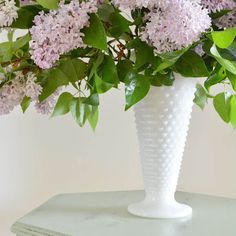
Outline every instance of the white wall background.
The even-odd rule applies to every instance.
[[[137,189],[142,188],[142,182],[133,112],[124,112],[124,95],[122,90],[118,91],[113,90],[110,94],[103,96],[99,125],[95,134],[88,127],[81,129],[75,124],[70,116],[51,119],[37,115],[32,108],[25,116],[21,114],[20,109],[14,111],[11,115],[0,117],[0,235],[8,236],[12,235],[9,231],[10,226],[16,219],[54,195],[67,192],[102,191]],[[236,198],[236,133],[231,127],[224,124],[218,117],[213,108],[209,105],[203,113],[198,108],[194,109],[190,132],[185,154],[184,162],[179,184],[179,190]]]

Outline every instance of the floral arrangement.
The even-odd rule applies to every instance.
[[[236,2],[231,0],[85,0],[0,0],[0,28],[1,32],[7,31],[8,40],[0,44],[0,114],[9,114],[15,107],[20,105],[24,113],[32,102],[39,113],[55,116],[71,113],[78,124],[82,126],[88,121],[95,129],[98,119],[99,96],[113,88],[118,88],[123,83],[125,90],[126,110],[144,98],[147,94],[151,86],[171,86],[175,81],[174,73],[178,73],[185,77],[201,77],[205,80],[203,85],[198,84],[194,101],[203,109],[209,99],[213,99],[214,106],[222,119],[236,127],[236,10]],[[212,94],[212,87],[218,83],[223,84],[221,94]],[[24,36],[16,38],[14,32],[18,29],[26,30]]]

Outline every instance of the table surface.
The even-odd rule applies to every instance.
[[[58,195],[54,197],[16,222],[12,227],[12,231],[18,236],[113,236],[224,236],[236,236],[236,200],[195,194],[183,193],[177,193],[176,196],[179,201],[193,206],[193,216],[190,218],[186,218],[170,220],[150,219],[139,218],[131,215],[127,212],[127,205],[142,199],[144,194],[142,191],[133,191],[129,192],[86,193],[74,194],[66,194]]]

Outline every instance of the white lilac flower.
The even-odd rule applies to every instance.
[[[85,35],[80,30],[89,25],[89,13],[97,12],[97,7],[98,1],[96,0],[84,1],[80,3],[78,0],[73,0],[68,4],[64,4],[64,2],[61,2],[58,10],[53,10],[46,14],[43,12],[36,16],[34,20],[35,25],[30,30],[32,37],[30,44],[32,58],[37,65],[42,68],[45,69],[53,67],[56,61],[58,61],[61,55],[66,53],[73,49],[85,47],[82,37]]]
[[[12,25],[13,21],[18,17],[17,11],[18,9],[15,4],[15,1],[13,0],[0,0],[0,28],[4,27],[8,27]]]
[[[203,8],[198,2],[200,1],[178,0],[170,0],[170,2],[165,9],[155,9],[148,14],[149,21],[148,19],[146,26],[142,35],[142,39],[150,44],[155,47],[157,53],[171,52],[172,51],[181,49],[190,45],[194,42],[198,41],[202,33],[207,31],[211,25],[211,20],[208,14],[208,10]]]

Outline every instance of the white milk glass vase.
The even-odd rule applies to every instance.
[[[132,214],[143,217],[154,218],[176,218],[190,216],[193,210],[189,206],[176,202],[175,195],[180,170],[190,121],[196,84],[196,79],[192,78],[184,78],[179,75],[175,75],[176,79],[173,86],[169,87],[152,87],[147,96],[138,104],[134,107],[137,128],[144,182],[145,194],[145,199],[141,202],[132,204],[128,207],[128,211]]]

